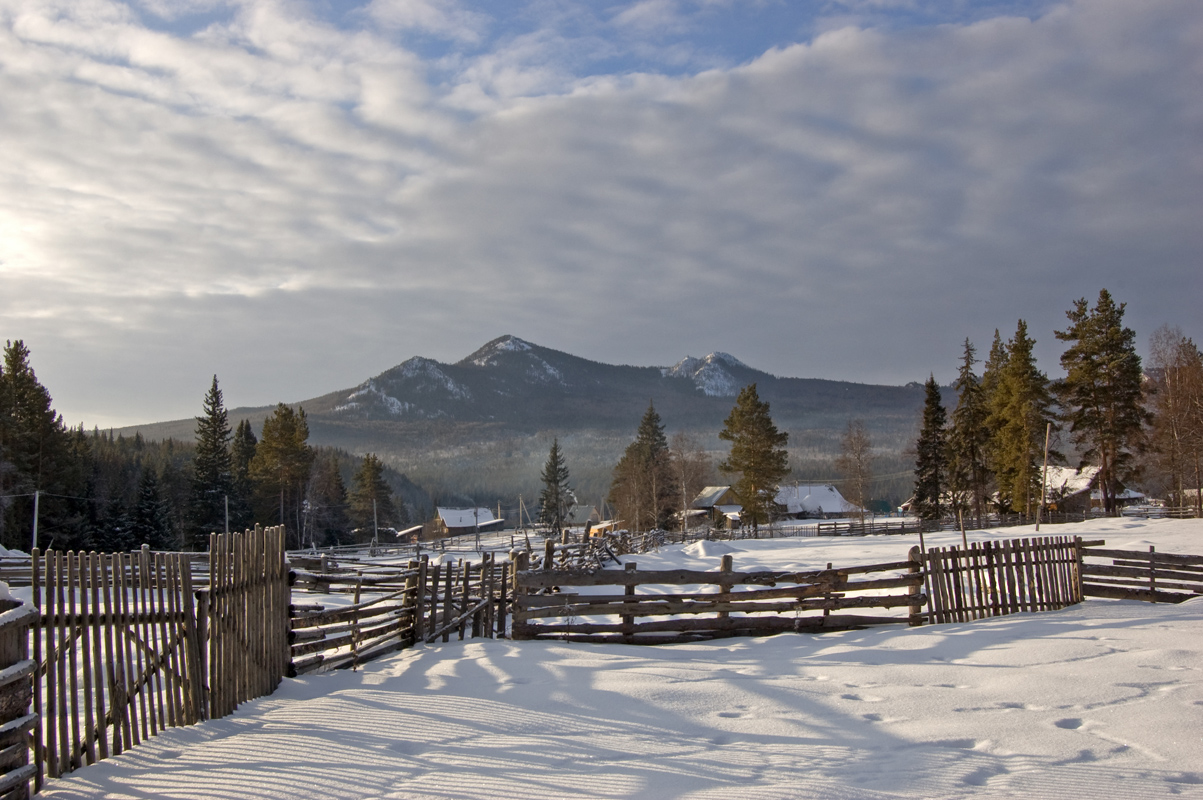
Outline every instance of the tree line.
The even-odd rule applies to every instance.
[[[284,524],[291,546],[344,544],[370,540],[375,530],[403,527],[425,510],[395,494],[389,480],[421,493],[372,453],[360,458],[334,449],[311,446],[305,410],[280,403],[265,420],[258,436],[247,419],[232,428],[216,375],[203,400],[194,442],[148,442],[139,433],[131,437],[67,427],[53,408],[50,392],[37,380],[27,348],[21,340],[6,342],[0,374],[0,546],[26,551],[32,544],[36,524],[39,547],[114,552],[149,544],[155,550],[205,549],[211,532],[240,530],[256,524]]]
[[[934,376],[927,380],[921,430],[916,444],[914,511],[922,518],[937,519],[950,515],[980,519],[990,512],[1034,514],[1042,501],[1043,463],[1064,464],[1069,460],[1058,448],[1065,434],[1076,451],[1078,467],[1098,467],[1096,484],[1104,514],[1117,514],[1119,496],[1127,484],[1137,480],[1166,490],[1168,502],[1179,507],[1191,503],[1200,512],[1201,454],[1203,450],[1203,358],[1194,343],[1175,328],[1163,327],[1153,336],[1150,368],[1146,371],[1136,350],[1136,333],[1123,322],[1125,306],[1103,289],[1092,307],[1084,297],[1065,313],[1070,324],[1053,335],[1067,345],[1059,360],[1066,377],[1052,381],[1038,368],[1026,322],[1019,319],[1015,334],[1005,343],[997,330],[980,376],[975,369],[978,362],[975,346],[966,338],[959,370],[953,386],[957,396],[950,420]]]

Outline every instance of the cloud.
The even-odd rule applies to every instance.
[[[215,372],[248,389],[226,394],[232,404],[300,399],[354,383],[414,354],[454,360],[503,332],[600,360],[665,365],[691,352],[721,349],[778,374],[893,382],[951,375],[966,335],[985,349],[995,326],[1008,335],[1022,315],[1040,342],[1041,367],[1056,372],[1053,336],[1072,300],[1109,287],[1140,331],[1196,319],[1203,167],[1198,144],[1203,116],[1203,9],[1187,0],[1073,2],[1037,17],[997,16],[971,23],[905,29],[846,27],[767,52],[742,66],[682,76],[629,72],[580,76],[580,65],[621,45],[566,21],[486,40],[451,31],[493,31],[463,6],[396,5],[397,22],[484,48],[458,51],[452,73],[393,38],[385,24],[343,28],[281,4],[252,2],[190,36],[150,30],[118,2],[52,6],[12,0],[0,8],[0,184],[0,337],[25,337],[60,406],[91,422],[129,413],[129,396],[148,397],[144,418],[161,418],[204,393],[184,389]],[[115,388],[96,394],[97,364],[112,364]],[[570,50],[574,40],[595,48],[582,62]]]

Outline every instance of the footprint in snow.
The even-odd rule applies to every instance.
[[[1081,728],[1084,723],[1082,719],[1076,718],[1067,718],[1053,722],[1056,727],[1068,730],[1076,730]]]

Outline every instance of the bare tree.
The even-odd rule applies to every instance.
[[[841,440],[840,454],[835,461],[836,469],[844,476],[844,488],[846,499],[859,508],[859,518],[863,525],[865,506],[869,500],[868,492],[872,477],[872,459],[870,438],[862,420],[857,419],[849,421],[846,431]]]
[[[696,437],[684,431],[679,431],[670,439],[670,460],[675,489],[674,493],[678,493],[681,511],[681,527],[685,529],[689,505],[705,486],[709,485],[713,476],[713,464],[709,454],[705,451]]]
[[[1176,327],[1163,326],[1152,334],[1150,342],[1150,381],[1149,392],[1152,415],[1151,437],[1153,448],[1152,465],[1168,484],[1171,502],[1178,506],[1186,506],[1187,487],[1193,489],[1196,513],[1203,516],[1203,381],[1203,358],[1195,344]]]

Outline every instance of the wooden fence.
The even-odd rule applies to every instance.
[[[856,628],[889,623],[918,624],[926,597],[922,593],[923,576],[919,548],[913,548],[908,561],[799,572],[735,572],[732,557],[724,555],[719,572],[686,570],[638,571],[634,562],[627,562],[622,570],[561,570],[548,560],[544,569],[528,570],[525,555],[519,553],[513,564],[513,639],[557,638],[572,641],[654,644],[690,641],[740,635],[758,635],[789,631],[816,631]],[[639,594],[641,584],[699,590]],[[904,615],[842,613],[874,609],[905,609]],[[620,592],[588,593],[597,588],[619,587]],[[586,592],[569,591],[568,587],[587,588]],[[660,619],[636,622],[653,616]]]
[[[36,621],[39,612],[32,605],[5,597],[0,600],[0,797],[21,800],[29,797],[29,781],[36,775],[36,767],[29,763],[29,737],[37,722],[36,714],[31,713],[32,689],[31,676],[36,669],[36,663],[29,658],[29,629]]]
[[[32,606],[41,612],[32,632],[33,659],[37,665],[33,683],[34,710],[39,719],[33,739],[37,789],[44,781],[126,750],[169,727],[182,726],[230,713],[240,702],[272,692],[287,666],[288,580],[285,566],[282,528],[258,529],[244,533],[214,535],[210,543],[208,587],[193,590],[193,554],[140,552],[112,554],[32,551]]]
[[[508,576],[505,562],[498,564],[493,554],[485,553],[480,564],[462,560],[433,565],[425,555],[401,568],[378,567],[354,572],[296,572],[296,585],[326,594],[349,590],[353,594],[351,606],[328,608],[318,604],[294,604],[291,622],[291,655],[290,676],[356,665],[418,642],[448,641],[454,632],[461,641],[466,636],[491,638],[505,635]],[[375,596],[364,600],[364,592]]]
[[[1083,594],[1088,597],[1095,597],[1177,603],[1203,594],[1203,556],[1159,553],[1151,545],[1147,552],[1109,549],[1102,548],[1103,542],[1083,542],[1082,547]],[[1111,563],[1095,563],[1096,560]]]
[[[926,550],[928,611],[927,619],[933,623],[959,622],[1014,613],[1053,610],[1081,602],[1080,538],[1060,537],[1041,537],[996,541],[973,542],[967,550],[956,546]]]

